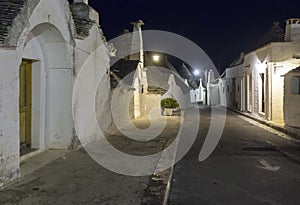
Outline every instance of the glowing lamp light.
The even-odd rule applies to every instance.
[[[193,74],[196,76],[199,76],[200,75],[200,71],[198,70],[194,70]]]
[[[153,61],[156,62],[158,62],[160,60],[160,56],[158,55],[154,55],[153,57]]]

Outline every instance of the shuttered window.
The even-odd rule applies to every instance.
[[[298,95],[296,94],[300,94],[300,76],[291,76],[291,94]]]

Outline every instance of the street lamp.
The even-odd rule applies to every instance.
[[[159,62],[160,58],[160,56],[158,55],[153,55],[153,57],[152,57],[154,62]]]
[[[198,70],[194,70],[193,74],[194,74],[195,77],[198,77],[200,75],[200,71]]]

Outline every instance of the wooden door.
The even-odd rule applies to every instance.
[[[31,146],[31,117],[32,95],[32,66],[31,61],[25,60],[23,60],[21,66],[20,64],[19,77],[20,82],[19,85],[20,85],[19,102],[20,132],[20,144],[23,146]]]

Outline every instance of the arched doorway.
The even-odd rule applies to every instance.
[[[53,25],[49,23],[43,23],[33,28],[29,34],[25,43],[20,68],[21,71],[25,61],[28,69],[31,70],[24,79],[31,79],[31,81],[26,81],[26,85],[20,80],[20,91],[24,85],[31,90],[31,95],[26,95],[26,100],[31,103],[26,112],[26,131],[26,137],[22,131],[22,116],[21,103],[20,106],[20,142],[24,141],[24,137],[28,140],[30,148],[43,150],[47,148],[68,148],[71,143],[73,135],[72,110],[72,92],[73,76],[71,46],[65,41],[60,31]],[[20,103],[21,99],[22,92],[20,92]]]

